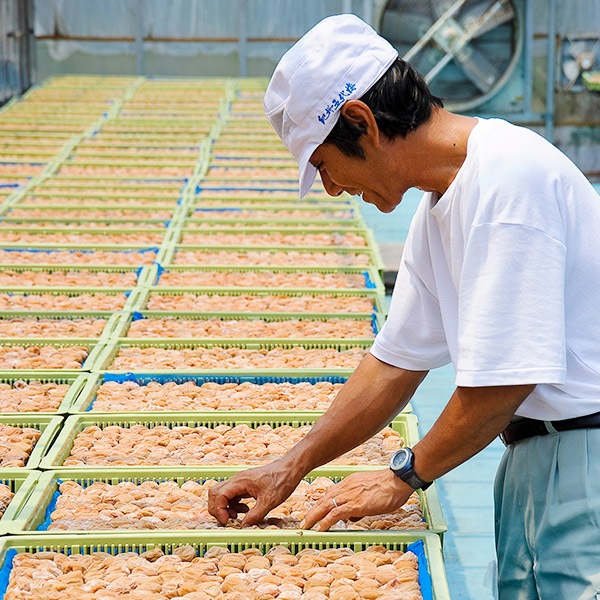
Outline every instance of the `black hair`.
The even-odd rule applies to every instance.
[[[393,139],[399,136],[405,137],[410,132],[429,119],[433,106],[443,108],[443,101],[431,93],[423,77],[408,63],[398,57],[379,80],[359,99],[371,109],[379,129],[386,137]],[[352,123],[340,114],[339,119],[323,142],[334,145],[346,156],[364,158],[364,153],[358,139],[366,132],[364,124]]]

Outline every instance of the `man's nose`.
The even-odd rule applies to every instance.
[[[326,172],[321,172],[320,174],[324,189],[331,196],[337,196],[341,195],[343,191],[344,191],[342,187],[334,183]]]

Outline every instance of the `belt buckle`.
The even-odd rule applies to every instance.
[[[501,440],[505,447],[509,447],[509,443],[507,441],[506,435],[505,434],[505,430],[503,430],[499,435],[500,440]]]

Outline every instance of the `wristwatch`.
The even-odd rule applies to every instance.
[[[401,479],[414,489],[426,490],[432,483],[422,480],[416,473],[414,469],[414,453],[410,448],[406,447],[394,453],[391,457],[389,465],[390,469]]]

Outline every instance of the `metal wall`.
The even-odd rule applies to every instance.
[[[32,84],[33,58],[32,46],[33,22],[32,0],[0,0],[0,105],[8,101],[12,97],[22,93]]]
[[[600,181],[600,92],[592,92],[585,87],[580,76],[575,77],[577,71],[575,63],[587,67],[591,64],[591,70],[600,72],[600,0],[526,0],[534,3],[535,25],[532,37],[533,51],[533,67],[531,81],[533,108],[545,117],[545,125],[537,129],[562,150],[594,181]]]

